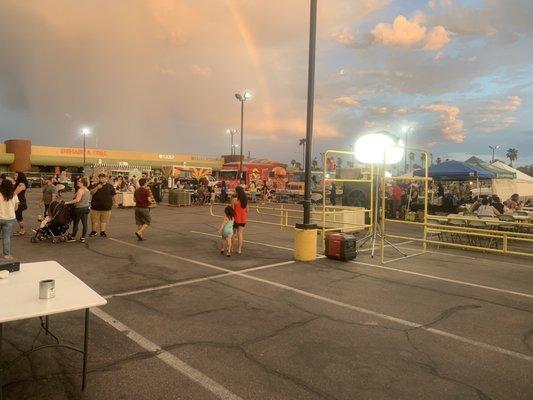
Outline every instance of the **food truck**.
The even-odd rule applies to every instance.
[[[169,187],[176,187],[175,183],[181,180],[192,180],[199,181],[205,178],[208,182],[210,187],[215,184],[215,179],[212,175],[213,171],[211,167],[204,167],[181,165],[169,165],[162,167],[162,173],[164,177],[168,178],[170,182]]]
[[[224,164],[218,176],[218,183],[225,181],[228,188],[233,189],[238,185],[240,177],[244,182],[247,187],[252,181],[259,184],[265,181],[271,186],[274,186],[278,189],[284,189],[286,184],[286,171],[285,166],[281,162],[270,160],[251,160],[243,162],[242,167],[242,177],[239,176],[240,161],[232,162]]]

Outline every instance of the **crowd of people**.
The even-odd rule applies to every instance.
[[[533,206],[533,197],[521,202],[519,194],[514,194],[503,202],[497,195],[474,195],[469,182],[432,182],[429,189],[428,209],[430,214],[439,213],[456,213],[462,211],[473,213],[482,216],[497,216],[501,214],[509,214],[520,210],[524,206]],[[388,218],[399,219],[405,219],[409,213],[415,213],[424,209],[423,198],[423,184],[416,182],[403,183],[394,181],[388,189],[387,196],[387,212]]]
[[[113,207],[118,206],[115,199],[118,192],[133,192],[135,207],[134,213],[136,229],[134,233],[138,241],[143,241],[146,229],[151,225],[151,209],[162,200],[165,179],[159,178],[152,178],[143,173],[140,179],[119,176],[112,178],[103,173],[91,178],[83,177],[75,178],[73,198],[68,199],[57,176],[47,176],[42,180],[40,206],[43,207],[44,215],[50,217],[51,207],[54,203],[61,202],[70,208],[72,217],[72,228],[67,237],[68,242],[85,242],[87,238],[99,235],[103,238],[107,238],[107,229]],[[0,230],[3,240],[3,257],[11,260],[11,235],[22,236],[26,234],[23,214],[27,207],[26,192],[30,185],[24,173],[18,172],[12,177],[5,174],[0,175]],[[229,188],[223,180],[220,190],[220,201],[231,203],[226,207],[224,225],[220,230],[223,240],[221,247],[221,253],[231,256],[234,248],[237,254],[241,254],[244,241],[244,230],[247,220],[248,197],[243,184],[237,186],[230,200],[229,195]],[[254,202],[257,195],[257,187],[254,183],[248,187],[248,192]],[[214,191],[202,183],[201,187],[208,191],[209,201],[214,201]],[[14,224],[18,224],[18,230],[13,233]],[[237,245],[231,244],[234,239]]]

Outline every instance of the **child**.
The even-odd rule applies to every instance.
[[[231,256],[232,245],[233,227],[234,222],[235,214],[233,207],[227,206],[224,211],[225,214],[222,222],[218,232],[222,235],[220,244],[221,245],[220,251],[223,255],[225,251],[228,258]]]

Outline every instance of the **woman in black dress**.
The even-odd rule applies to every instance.
[[[25,232],[23,218],[23,212],[28,208],[25,194],[29,186],[28,180],[23,172],[15,172],[15,193],[18,197],[20,203],[16,211],[16,219],[19,226],[19,230],[13,234],[19,236],[25,235]]]

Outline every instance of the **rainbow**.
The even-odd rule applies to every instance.
[[[249,56],[255,69],[259,80],[260,90],[264,96],[263,111],[269,120],[270,127],[274,127],[273,119],[274,110],[271,99],[271,95],[263,65],[259,51],[250,28],[243,16],[241,11],[235,0],[227,0],[228,7],[231,12],[242,39],[246,47]]]

